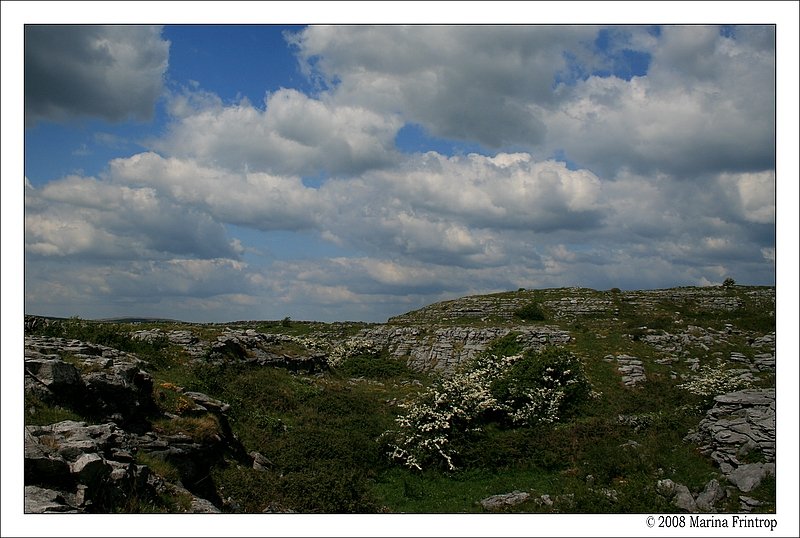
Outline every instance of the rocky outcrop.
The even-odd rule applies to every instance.
[[[530,498],[530,494],[523,491],[516,490],[512,492],[505,494],[494,495],[481,500],[480,504],[485,510],[494,511],[518,505],[526,501]]]
[[[132,332],[133,338],[151,342],[160,339],[165,339],[175,345],[181,346],[192,359],[207,362],[223,362],[233,360],[252,363],[262,366],[275,366],[287,368],[296,371],[317,371],[323,369],[326,362],[326,353],[320,349],[308,348],[298,342],[297,338],[281,334],[265,334],[252,329],[244,329],[224,328],[222,333],[210,341],[203,341],[190,331],[184,330],[163,331],[156,329]]]
[[[109,347],[60,338],[27,336],[25,340],[25,394],[47,404],[62,406],[94,419],[95,423],[68,420],[46,425],[26,425],[25,430],[24,478],[26,489],[25,512],[108,512],[137,503],[153,501],[161,493],[180,494],[189,499],[186,510],[198,512],[220,511],[213,485],[206,482],[211,467],[227,453],[243,461],[250,461],[232,432],[226,415],[230,405],[201,393],[176,388],[190,404],[180,415],[160,414],[153,398],[153,382],[150,374],[140,368],[144,363],[135,356]],[[163,462],[176,471],[177,483],[171,483],[151,472],[148,466],[139,462],[139,455]],[[202,435],[194,432],[198,425],[202,427]]]
[[[513,321],[515,311],[531,300],[523,294],[500,294],[496,295],[486,295],[470,296],[451,301],[436,303],[405,314],[389,318],[388,323],[393,325],[398,324],[406,325],[459,324],[492,320],[503,322]]]
[[[617,314],[618,310],[612,300],[603,297],[585,296],[565,297],[558,300],[545,301],[544,306],[552,312],[555,319],[569,321],[584,316],[602,316],[611,317]]]
[[[624,354],[617,355],[608,355],[603,358],[607,362],[616,362],[618,366],[617,369],[622,377],[622,382],[625,386],[630,387],[642,382],[646,381],[646,376],[642,360],[636,357]]]
[[[702,452],[708,455],[719,467],[724,476],[742,492],[748,492],[756,488],[766,477],[775,475],[775,417],[776,405],[774,389],[749,389],[716,396],[714,407],[709,410],[697,429],[686,436],[685,440],[699,445]]]
[[[709,360],[727,361],[743,379],[761,383],[774,379],[776,333],[750,330],[769,320],[762,318],[737,326],[736,311],[745,307],[748,317],[757,308],[774,313],[774,288],[752,289],[743,294],[712,287],[623,292],[570,288],[502,293],[442,302],[389,320],[387,324],[308,325],[301,337],[271,333],[277,324],[238,322],[229,324],[171,325],[124,334],[162,348],[170,345],[168,355],[182,365],[240,362],[256,367],[279,367],[302,373],[319,373],[350,357],[392,357],[407,363],[414,371],[450,374],[488,348],[491,342],[513,332],[526,350],[570,343],[572,330],[575,336],[598,328],[594,336],[599,339],[622,333],[632,339],[604,347],[615,354],[604,357],[618,373],[622,387],[639,387],[648,380],[691,378],[693,372],[706,373]],[[281,470],[266,455],[242,448],[228,424],[228,403],[164,382],[155,387],[146,361],[114,348],[40,334],[62,334],[58,320],[25,316],[25,363],[26,417],[41,409],[63,405],[82,419],[25,427],[25,512],[30,513],[111,512],[168,496],[179,500],[169,511],[205,513],[240,511],[235,502],[221,499],[209,477],[211,467],[224,459],[256,471],[266,480]],[[686,437],[719,466],[720,475],[699,490],[665,479],[654,488],[678,510],[688,512],[716,512],[725,499],[737,494],[744,512],[763,505],[758,487],[775,474],[775,390],[758,389],[719,395],[697,429]],[[575,498],[517,491],[476,501],[487,511],[519,510],[531,507],[555,511],[572,509]],[[619,424],[638,432],[652,425],[657,413],[618,415]],[[630,491],[590,486],[589,491],[607,505]],[[530,324],[516,315],[524,306],[539,305],[546,319]],[[384,391],[384,383],[372,379],[352,378],[350,385],[374,384],[376,390]],[[292,508],[267,500],[265,512],[287,512]],[[619,447],[627,452],[638,450],[638,442],[630,440]],[[680,311],[696,325],[684,323]],[[698,326],[707,320],[715,328]],[[401,383],[422,385],[418,379]]]
[[[44,401],[67,405],[102,419],[109,419],[121,423],[134,423],[141,420],[155,408],[152,398],[153,381],[151,375],[142,369],[144,363],[133,355],[109,347],[61,338],[34,336],[25,336],[25,389]]]
[[[717,503],[725,499],[729,494],[716,478],[711,480],[705,485],[704,490],[695,495],[683,484],[677,483],[670,479],[664,479],[658,481],[656,485],[656,491],[661,495],[670,500],[671,504],[683,511],[692,513],[701,512],[709,513],[718,511],[716,509]]]
[[[632,306],[636,306],[638,310],[647,310],[659,303],[670,303],[679,306],[689,305],[693,308],[712,311],[734,311],[742,307],[743,303],[741,299],[722,288],[708,286],[706,287],[692,287],[651,290],[626,291],[621,294],[621,299]],[[766,303],[771,299],[774,308],[774,289],[767,288],[763,290],[753,290],[750,295],[760,302]]]
[[[313,371],[322,369],[326,362],[326,355],[322,350],[309,349],[298,343],[296,339],[286,335],[276,334],[264,334],[251,329],[226,330],[211,343],[209,356],[212,360],[221,358],[232,357],[249,362],[254,362],[261,366],[278,366],[288,368],[292,370]]]
[[[136,331],[131,333],[132,338],[150,343],[155,343],[161,341],[165,341],[171,344],[179,347],[192,358],[196,359],[204,357],[207,353],[208,349],[208,343],[203,341],[191,331],[187,330],[165,330],[157,329],[152,329]]]
[[[118,427],[113,423],[94,424],[72,421],[63,421],[50,425],[25,427],[25,513],[105,513],[138,503],[153,502],[162,491],[174,496],[181,494],[191,501],[187,512],[202,513],[221,511],[215,505],[184,487],[181,481],[172,484],[152,472],[148,466],[137,463],[136,454],[145,453],[152,457],[175,461],[182,459],[197,467],[207,446],[198,443],[176,443],[175,437],[160,437],[152,433],[142,436],[137,436]],[[181,480],[190,483],[196,481],[197,473],[182,473]],[[168,455],[160,454],[155,447],[162,447]],[[207,473],[208,465],[201,472]]]
[[[546,326],[480,327],[443,327],[428,329],[416,326],[404,327],[385,325],[363,331],[360,337],[373,340],[376,346],[387,348],[391,356],[406,361],[409,367],[418,371],[434,371],[442,373],[451,373],[461,364],[473,358],[488,347],[489,343],[512,332],[518,333],[518,339],[526,349],[537,349],[547,345],[555,345],[567,343],[570,339],[569,333],[554,327]]]
[[[90,425],[84,422],[64,421],[46,426],[25,426],[25,456],[26,512],[106,512],[123,505],[135,496],[139,498],[153,497],[156,491],[148,482],[149,472],[147,468],[134,462],[129,435],[112,423]]]

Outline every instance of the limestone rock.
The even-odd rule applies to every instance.
[[[45,399],[67,404],[76,409],[90,409],[93,414],[125,421],[141,420],[148,411],[154,408],[152,397],[152,376],[141,368],[145,364],[135,356],[109,347],[61,338],[36,336],[25,336],[25,357],[26,389]],[[63,357],[69,357],[72,362],[66,362]],[[47,390],[43,394],[37,386]]]
[[[749,492],[758,487],[764,478],[775,475],[775,467],[774,463],[753,463],[739,466],[727,476],[728,480],[738,488],[741,492]]]
[[[111,473],[110,465],[106,463],[103,457],[96,453],[82,454],[75,462],[70,464],[70,472],[74,475],[80,483],[88,485],[98,483]]]
[[[694,498],[689,490],[685,485],[675,482],[670,479],[665,479],[657,481],[656,490],[662,495],[671,500],[673,505],[687,512],[697,512],[697,506]]]
[[[669,479],[662,479],[657,482],[656,487],[657,492],[662,495],[670,498],[674,496],[676,492],[676,488],[677,484],[673,480]]]
[[[725,490],[716,479],[711,479],[706,485],[703,491],[695,499],[697,510],[701,512],[713,512],[715,509],[715,504],[725,498],[726,494]]]
[[[182,394],[192,399],[197,405],[201,406],[201,409],[211,411],[217,413],[227,413],[230,409],[230,405],[217,399],[212,398],[205,394],[198,392],[193,392],[189,391]]]
[[[473,358],[486,349],[491,342],[512,332],[519,332],[519,339],[525,349],[538,349],[544,346],[567,343],[571,339],[568,332],[549,326],[479,327],[437,327],[427,330],[417,326],[409,326],[398,327],[390,325],[385,325],[363,330],[359,337],[374,341],[377,347],[386,347],[394,358],[405,361],[414,370],[428,372],[432,371],[446,374],[454,372],[459,365]]]
[[[616,360],[618,364],[618,371],[622,377],[622,381],[625,386],[632,387],[639,383],[646,381],[646,376],[642,360],[635,357],[623,354],[617,355],[607,355],[604,359],[608,361]]]
[[[267,458],[258,452],[256,451],[252,451],[248,454],[253,459],[252,468],[256,470],[265,471],[269,468],[273,466],[273,463]]]
[[[59,492],[54,490],[26,484],[24,494],[24,513],[29,514],[52,513],[78,513],[77,509],[69,505],[63,495]]]
[[[776,406],[774,389],[750,389],[721,395],[715,398],[715,405],[709,410],[696,431],[691,432],[685,437],[686,441],[699,444],[702,452],[708,455],[715,461],[726,478],[742,492],[748,492],[757,487],[765,477],[775,474],[775,414]],[[743,464],[740,458],[744,458],[753,453],[758,453],[765,461],[760,463]]]
[[[676,489],[676,493],[672,503],[677,507],[688,512],[697,512],[697,507],[694,498],[686,486],[679,484]]]
[[[58,357],[53,359],[37,358],[38,354],[26,355],[25,366],[25,370],[28,375],[35,378],[39,382],[53,392],[68,390],[73,391],[81,390],[83,387],[83,382],[77,368],[71,364],[65,362]]]
[[[775,414],[776,406],[774,389],[749,389],[716,396],[714,405],[699,424],[697,431],[689,433],[685,439],[700,445],[703,452],[709,455],[720,467],[724,474],[728,474],[741,464],[739,458],[753,452],[759,452],[766,463],[775,461]]]
[[[526,501],[530,496],[530,494],[526,492],[516,490],[510,493],[490,496],[480,501],[482,507],[487,510],[498,510],[517,505]]]

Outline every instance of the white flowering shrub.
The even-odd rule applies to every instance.
[[[333,345],[325,339],[316,338],[307,336],[300,336],[284,335],[285,340],[301,345],[307,349],[319,351],[326,354],[328,366],[334,368],[342,363],[346,359],[359,356],[363,357],[368,356],[372,357],[377,356],[381,353],[381,348],[376,345],[372,340],[360,337],[352,337],[340,343]]]
[[[706,399],[712,399],[716,396],[751,387],[753,382],[752,377],[748,376],[743,376],[741,371],[738,371],[727,368],[727,363],[717,359],[715,366],[707,365],[702,366],[696,375],[688,382],[678,385],[681,388]]]
[[[480,419],[486,412],[503,408],[491,393],[490,385],[503,369],[522,357],[517,355],[509,357],[484,356],[478,359],[470,369],[439,380],[426,391],[422,392],[415,400],[400,405],[407,411],[395,420],[401,430],[386,434],[394,434],[391,456],[411,468],[422,469],[422,465],[432,462],[444,462],[449,470],[456,470],[454,459],[456,453],[455,440],[480,426]]]
[[[567,412],[591,395],[591,387],[583,372],[582,364],[573,354],[558,348],[550,348],[539,353],[526,355],[524,360],[515,363],[492,383],[492,390],[495,395],[507,408],[507,416],[514,425],[520,426],[555,422],[560,419],[560,414]]]
[[[329,351],[327,360],[329,367],[335,367],[339,365],[346,359],[358,356],[369,356],[373,357],[379,355],[381,350],[372,340],[359,337],[352,337],[345,341],[332,347]]]
[[[589,395],[589,385],[582,373],[580,362],[568,352],[559,349],[538,354],[532,353],[501,356],[487,354],[480,356],[466,369],[446,378],[441,379],[414,399],[401,405],[405,412],[395,420],[400,429],[383,434],[390,439],[390,455],[408,467],[420,470],[424,467],[444,464],[448,470],[456,470],[459,445],[489,422],[498,421],[517,426],[558,421],[566,403]],[[539,377],[531,378],[532,372],[537,372]]]

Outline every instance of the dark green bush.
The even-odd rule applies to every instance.
[[[367,513],[376,512],[378,507],[370,495],[370,484],[359,468],[340,466],[336,468],[312,466],[288,473],[281,477],[280,488],[283,498],[283,503],[296,511],[306,513]]]
[[[485,351],[485,354],[492,355],[499,357],[507,357],[516,355],[522,352],[523,346],[518,339],[519,333],[515,332],[512,332],[491,342]]]
[[[548,425],[514,428],[504,428],[490,423],[478,434],[474,435],[471,441],[463,446],[459,455],[463,467],[467,469],[485,469],[489,471],[508,470],[518,468],[533,468],[548,472],[554,472],[562,470],[570,464],[569,444],[555,441],[564,441],[558,435],[558,431]]]
[[[577,406],[588,398],[591,388],[579,359],[569,351],[556,347],[551,347],[540,352],[528,351],[499,378],[492,383],[491,388],[492,394],[500,401],[505,403],[515,410],[521,409],[531,402],[530,393],[542,389],[556,389],[564,392],[564,396],[558,409],[559,415],[572,412]]]
[[[356,356],[345,359],[341,364],[336,367],[337,371],[348,377],[363,377],[375,379],[386,379],[403,376],[410,374],[410,370],[405,362],[386,356]]]
[[[527,321],[541,321],[545,320],[545,314],[540,305],[534,301],[521,307],[514,312],[514,316]]]
[[[230,499],[238,505],[242,513],[261,513],[270,503],[274,503],[280,500],[279,478],[272,472],[256,470],[239,465],[232,464],[219,466],[212,469],[211,476],[223,499]]]

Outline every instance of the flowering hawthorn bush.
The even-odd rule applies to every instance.
[[[571,353],[558,349],[537,353],[531,353],[502,356],[487,354],[480,356],[467,368],[449,377],[440,379],[415,399],[400,405],[406,412],[395,420],[400,429],[384,433],[390,440],[391,456],[408,467],[420,470],[425,466],[445,464],[448,470],[455,470],[459,444],[472,433],[480,431],[486,423],[499,420],[517,426],[558,421],[566,402],[574,402],[589,395],[589,387],[579,361]]]
[[[359,337],[353,337],[341,343],[336,345],[329,351],[327,360],[329,367],[336,367],[348,358],[359,356],[377,356],[381,351],[372,340]]]
[[[717,360],[715,366],[706,365],[702,366],[697,374],[688,382],[678,385],[678,387],[686,390],[707,400],[713,399],[715,396],[751,387],[752,385],[752,379],[742,375],[742,372],[726,368],[727,364],[723,361]]]
[[[528,354],[524,360],[517,361],[492,382],[492,390],[496,397],[504,403],[507,418],[515,425],[521,426],[539,423],[551,423],[559,420],[561,414],[569,411],[590,395],[591,387],[583,372],[581,363],[573,354],[558,348],[549,348],[537,354]]]
[[[332,346],[327,340],[304,336],[292,336],[288,335],[284,337],[289,341],[297,343],[309,349],[321,351],[327,354],[327,363],[331,368],[338,366],[345,360],[352,357],[361,356],[377,356],[382,351],[372,340],[360,337],[352,337],[342,342]]]

